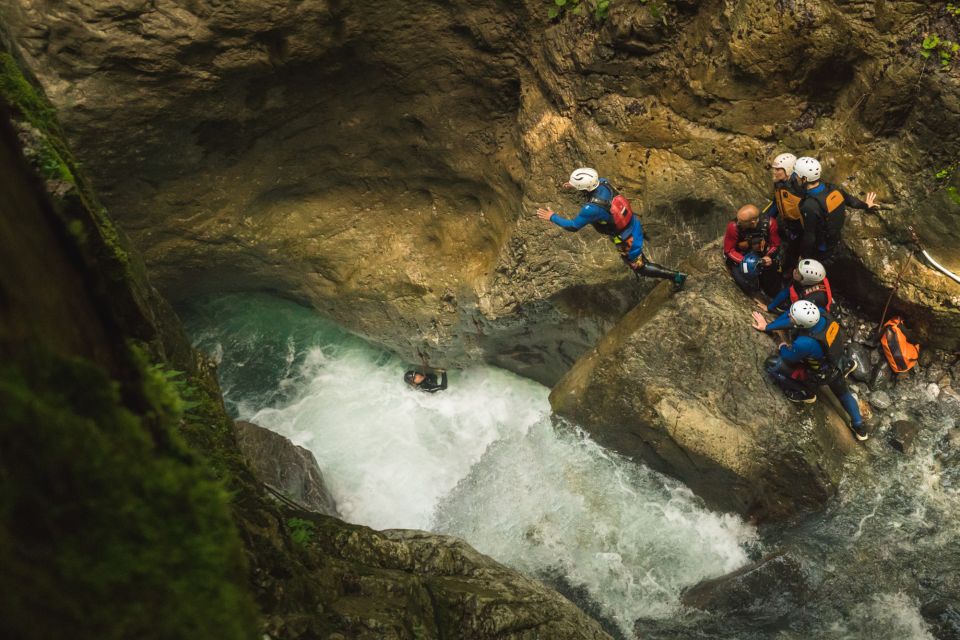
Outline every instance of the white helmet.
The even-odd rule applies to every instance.
[[[771,164],[771,168],[776,168],[783,169],[788,176],[794,171],[794,166],[797,160],[796,156],[790,153],[782,153],[775,157]]]
[[[825,268],[820,262],[812,259],[803,259],[798,264],[797,269],[800,275],[800,283],[803,285],[810,285],[817,284],[823,281],[826,276]]]
[[[599,174],[595,169],[584,167],[574,170],[571,174],[569,182],[576,189],[584,191],[591,191],[599,186]]]
[[[818,307],[814,303],[807,300],[801,300],[792,304],[789,310],[789,317],[795,326],[803,328],[810,328],[816,325],[820,319],[820,312]]]
[[[812,157],[802,157],[796,160],[794,167],[794,171],[798,177],[804,178],[809,184],[820,180],[822,170],[820,162]]]

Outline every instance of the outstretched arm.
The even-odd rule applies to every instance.
[[[870,209],[877,206],[876,199],[876,192],[869,192],[866,197],[865,201],[860,200],[860,199],[841,190],[841,192],[844,197],[844,201],[846,206],[858,209]]]
[[[595,215],[585,206],[576,217],[572,219],[565,218],[548,209],[541,208],[537,210],[537,215],[540,219],[551,222],[568,231],[575,232],[587,225],[600,219],[600,216]]]

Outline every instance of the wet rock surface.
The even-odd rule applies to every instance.
[[[325,485],[322,473],[312,452],[295,445],[283,436],[252,423],[235,420],[234,425],[237,433],[237,443],[251,472],[263,483],[302,508],[326,515],[338,517],[336,502]]]
[[[891,431],[890,440],[891,446],[899,452],[909,454],[912,449],[913,442],[919,430],[919,425],[909,420],[898,420],[891,425]]]
[[[958,370],[954,356],[934,354],[910,373],[897,377],[887,390],[892,407],[876,413],[873,438],[861,445],[865,455],[849,458],[840,492],[818,513],[801,520],[760,526],[765,548],[779,550],[733,573],[700,583],[686,591],[683,602],[694,609],[668,622],[638,620],[638,633],[675,640],[699,636],[724,638],[825,637],[841,632],[851,637],[957,637],[959,619],[954,594],[960,586],[955,568],[960,561],[953,533],[960,477],[960,398],[952,387],[944,387],[936,403],[925,398],[926,378]],[[907,426],[916,427],[911,447],[903,453],[894,452],[887,443]],[[863,397],[871,393],[862,384],[857,392]],[[849,322],[864,318],[851,314]]]
[[[554,388],[549,399],[555,412],[580,424],[601,444],[681,479],[713,507],[767,519],[777,519],[819,508],[833,493],[842,474],[844,457],[859,452],[842,418],[824,400],[813,405],[790,404],[764,374],[762,364],[773,351],[776,343],[750,326],[751,301],[726,277],[714,277],[723,260],[716,244],[690,262],[688,287],[675,295],[666,282],[657,288],[568,372]]]
[[[358,638],[397,638],[418,637],[407,630],[411,624],[418,628],[422,638],[460,637],[521,639],[534,637],[571,639],[610,639],[598,623],[589,618],[571,603],[537,581],[522,576],[479,553],[457,538],[407,530],[374,531],[366,528],[318,519],[307,552],[314,546],[323,550],[315,579],[339,585],[340,594],[319,618],[339,618],[343,629]]]
[[[713,612],[749,618],[752,624],[763,626],[780,624],[798,607],[803,605],[810,595],[809,580],[802,561],[793,555],[780,553],[748,565],[739,570],[712,580],[704,581],[684,592],[682,599],[683,605]]]

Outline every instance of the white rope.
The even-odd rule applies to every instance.
[[[926,258],[932,265],[934,267],[958,283],[960,283],[960,277],[950,271],[946,268],[941,265],[935,260],[934,260],[926,250],[921,249],[922,253]]]

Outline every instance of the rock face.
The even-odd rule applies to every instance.
[[[322,473],[312,452],[295,445],[281,435],[249,422],[236,421],[237,443],[251,472],[263,483],[305,509],[326,515],[339,516],[334,499],[325,485]]]
[[[64,144],[51,109],[20,72],[0,28],[0,232],[0,441],[3,487],[0,514],[0,636],[28,640],[53,638],[202,637],[247,640],[267,634],[277,640],[313,638],[609,638],[597,624],[560,595],[472,550],[460,540],[418,532],[378,532],[272,501],[241,459],[233,423],[226,414],[212,369],[192,350],[175,317],[144,276],[141,263],[113,226]]]
[[[610,639],[598,623],[588,618],[571,603],[536,581],[525,578],[480,554],[458,539],[421,532],[400,530],[379,532],[318,517],[314,519],[309,540],[305,545],[305,552],[312,555],[314,547],[323,549],[311,579],[321,584],[334,586],[339,595],[324,609],[313,624],[305,624],[297,633],[322,633],[325,629],[323,620],[341,620],[341,629],[352,638],[500,638],[520,640],[530,638],[587,639]],[[295,626],[289,625],[284,635],[296,637]]]
[[[577,205],[557,187],[574,165],[594,164],[630,196],[652,236],[653,258],[674,263],[719,233],[737,205],[769,197],[765,158],[783,149],[822,158],[827,178],[860,195],[874,188],[890,211],[851,214],[846,238],[854,256],[831,279],[879,311],[907,253],[909,222],[939,261],[960,271],[960,207],[945,186],[960,187],[960,171],[942,180],[960,153],[960,73],[917,55],[925,32],[956,40],[956,23],[939,8],[918,3],[784,2],[712,0],[706,2],[614,3],[607,21],[569,16],[550,22],[541,0],[498,6],[467,2],[335,3],[324,0],[241,2],[151,0],[22,0],[6,4],[4,16],[56,105],[108,204],[143,251],[160,288],[175,300],[237,289],[270,289],[306,301],[326,315],[409,356],[460,361],[484,358],[550,383],[638,298],[607,242],[589,231],[567,235],[531,217],[535,204],[549,204],[570,215]],[[955,348],[960,342],[960,286],[915,259],[906,271],[892,307],[920,329],[923,342]]]
[[[809,590],[807,576],[801,561],[789,554],[780,553],[750,564],[736,571],[714,579],[704,581],[685,591],[681,601],[688,606],[749,619],[755,624],[774,624],[789,616],[792,611],[806,601]]]
[[[682,480],[714,507],[772,520],[820,506],[833,492],[842,472],[842,458],[855,447],[846,425],[823,401],[801,408],[788,402],[763,373],[763,360],[773,352],[774,342],[750,327],[751,301],[738,290],[729,277],[716,274],[723,267],[719,247],[714,245],[693,261],[687,289],[674,295],[666,282],[655,289],[561,379],[549,396],[554,411],[584,427],[602,444]]]

